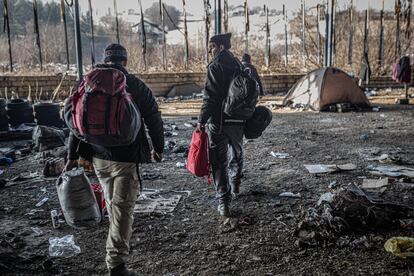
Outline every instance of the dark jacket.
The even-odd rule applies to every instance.
[[[397,78],[399,82],[406,83],[410,83],[411,79],[411,71],[410,58],[407,56],[403,56],[405,57],[400,58],[398,65],[399,65],[397,73]]]
[[[69,143],[68,158],[72,160],[78,159],[79,155],[86,160],[90,160],[94,157],[101,159],[122,162],[127,162],[146,163],[151,162],[150,146],[146,134],[145,125],[148,129],[148,133],[151,139],[152,145],[156,152],[162,153],[164,148],[164,135],[163,122],[156,102],[151,90],[139,79],[133,75],[130,75],[122,65],[116,64],[100,64],[95,67],[102,68],[114,68],[123,72],[126,77],[127,92],[130,93],[141,114],[143,122],[142,126],[134,143],[128,146],[110,147],[110,148],[84,143],[78,139],[71,133],[69,137]]]
[[[218,125],[222,123],[223,118],[226,118],[222,111],[223,103],[227,95],[230,84],[234,77],[235,72],[240,68],[241,64],[233,55],[232,53],[227,50],[222,50],[210,63],[207,68],[207,76],[203,93],[203,102],[199,117],[199,123],[205,124],[210,119],[212,123]]]
[[[251,73],[251,77],[258,83],[259,89],[259,95],[263,96],[264,94],[262,83],[257,71],[257,70],[253,64],[247,62],[243,62],[243,65],[248,68],[250,69]]]

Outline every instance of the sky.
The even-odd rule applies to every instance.
[[[296,11],[300,9],[301,0],[248,0],[248,4],[250,7],[257,6],[262,6],[265,4],[271,9],[276,9],[281,10],[284,3],[289,11]],[[107,14],[109,8],[113,12],[114,0],[91,0],[94,12],[98,17]],[[201,19],[203,12],[203,0],[186,0],[186,8],[188,12]],[[355,6],[360,10],[366,9],[369,5],[375,9],[380,9],[382,4],[382,0],[353,0]],[[118,12],[126,11],[129,9],[139,10],[138,0],[117,0]],[[170,5],[177,7],[177,9],[182,10],[182,0],[164,0],[164,3]],[[326,2],[326,0],[305,0],[305,6],[310,7]],[[337,0],[339,10],[340,9],[344,9],[348,7],[351,0]],[[78,0],[82,11],[83,12],[87,11],[88,7],[88,0]],[[144,10],[152,5],[153,3],[159,1],[149,0],[141,0]],[[394,4],[394,0],[384,0],[385,4],[385,9],[393,9]],[[228,0],[229,5],[233,5],[235,6],[243,4],[244,0]],[[51,1],[61,2],[57,0],[39,0],[45,2],[53,2]],[[214,0],[210,0],[212,7],[214,7]]]

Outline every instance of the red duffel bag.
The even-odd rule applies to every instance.
[[[192,135],[192,139],[188,156],[187,165],[187,169],[194,175],[200,177],[209,176],[209,171],[208,148],[208,134],[204,131],[195,130]]]

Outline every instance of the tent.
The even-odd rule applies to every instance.
[[[283,101],[283,105],[288,106],[302,106],[309,109],[323,111],[329,109],[329,106],[337,104],[348,104],[360,108],[369,107],[369,102],[363,91],[351,77],[341,70],[333,67],[324,67],[310,72],[299,80],[288,92]]]

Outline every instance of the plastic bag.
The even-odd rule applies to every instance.
[[[385,250],[401,258],[414,257],[414,238],[406,237],[393,237],[386,241],[384,245]]]
[[[89,181],[84,172],[84,168],[79,168],[74,170],[69,171],[62,174],[57,181],[57,189],[59,201],[66,221],[69,225],[76,228],[81,227],[87,227],[96,226],[101,220],[101,213]]]
[[[81,251],[80,247],[75,244],[73,235],[67,235],[61,238],[57,237],[53,237],[49,238],[49,255],[52,257],[71,257],[76,255],[80,253]]]

